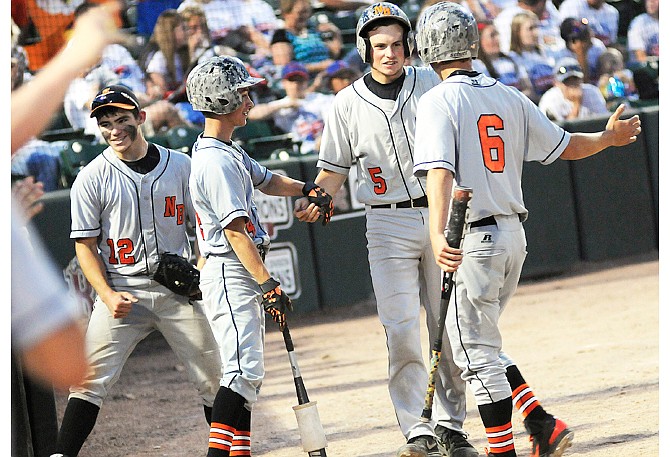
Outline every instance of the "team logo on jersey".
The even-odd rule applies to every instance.
[[[184,223],[185,213],[185,208],[184,204],[176,204],[176,196],[165,196],[165,206],[164,217],[172,217],[176,218],[177,225],[181,225]]]

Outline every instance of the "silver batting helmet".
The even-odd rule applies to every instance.
[[[405,52],[406,56],[410,56],[414,48],[414,38],[411,23],[408,17],[399,7],[392,3],[386,2],[378,2],[367,7],[361,15],[358,21],[356,29],[356,46],[359,54],[365,63],[370,63],[371,59],[371,52],[369,44],[368,33],[374,22],[386,18],[396,19],[402,25],[405,30],[404,37]]]
[[[187,78],[186,90],[188,99],[194,110],[210,112],[217,114],[227,114],[236,110],[242,105],[243,99],[237,89],[251,87],[261,82],[265,79],[251,77],[244,64],[239,58],[227,56],[215,56],[197,65],[189,74]]]
[[[432,63],[470,58],[477,58],[479,46],[479,35],[476,21],[470,12],[458,4],[451,2],[440,2],[429,7],[421,14],[417,22],[416,31],[416,37],[417,51],[424,64],[428,65]]]

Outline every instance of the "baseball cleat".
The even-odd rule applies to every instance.
[[[562,456],[566,449],[572,445],[574,434],[567,426],[564,422],[550,415],[545,421],[540,432],[529,436],[532,446],[531,457],[558,457]]]
[[[433,436],[422,435],[410,439],[407,443],[397,450],[396,457],[442,457],[436,440]]]
[[[435,431],[438,438],[437,443],[443,457],[478,457],[479,455],[478,451],[468,442],[464,433],[459,432],[452,430],[440,425],[436,425]]]

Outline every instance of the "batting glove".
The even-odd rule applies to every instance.
[[[259,285],[263,294],[262,304],[265,311],[271,316],[274,321],[282,327],[285,323],[285,313],[287,310],[292,311],[293,309],[291,300],[281,288],[278,281],[271,277],[266,281]]]
[[[334,207],[332,197],[322,188],[314,182],[306,182],[302,189],[303,195],[307,197],[309,202],[314,204],[319,207],[320,212],[323,217],[322,225],[327,225],[333,215]]]

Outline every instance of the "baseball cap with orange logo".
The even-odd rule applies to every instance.
[[[128,88],[122,85],[111,85],[102,89],[92,101],[90,118],[95,117],[95,113],[99,108],[111,106],[127,110],[140,110],[140,105],[138,100],[134,93]]]

